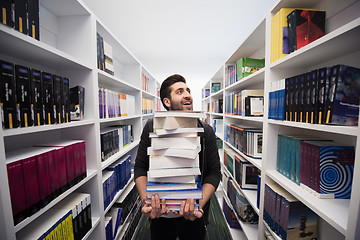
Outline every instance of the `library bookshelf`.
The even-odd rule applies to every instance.
[[[274,182],[302,202],[319,216],[318,229],[320,239],[356,239],[360,237],[360,191],[356,184],[360,181],[359,160],[360,146],[359,142],[360,132],[359,126],[340,126],[303,123],[269,119],[269,99],[270,85],[275,81],[293,76],[326,66],[332,66],[338,64],[344,64],[359,68],[360,46],[358,42],[360,35],[360,2],[351,0],[345,1],[322,0],[317,1],[313,0],[301,1],[279,0],[237,49],[206,84],[202,90],[211,88],[213,82],[222,82],[222,87],[220,91],[209,96],[203,97],[203,110],[207,112],[209,123],[214,119],[223,119],[223,124],[249,125],[263,128],[263,154],[261,160],[247,159],[261,171],[261,182],[259,208],[256,207],[256,197],[243,190],[243,194],[259,214],[259,221],[255,228],[242,227],[248,239],[264,239],[264,232],[269,230],[276,239],[280,239],[268,226],[263,219],[264,209],[264,183]],[[355,146],[355,160],[351,194],[351,199],[319,199],[285,177],[276,170],[277,148],[277,134],[306,134],[314,136],[322,136],[329,139]],[[325,36],[274,62],[270,63],[271,49],[271,18],[282,8],[313,8],[326,11]],[[246,89],[260,89],[264,89],[264,117],[257,117],[235,116],[224,114],[214,113],[206,106],[213,101],[223,97],[225,107],[225,94]],[[265,68],[228,86],[225,86],[227,67],[235,64],[240,57],[265,58]],[[224,148],[234,148],[220,137],[223,141]],[[223,164],[223,171],[225,176],[231,175]],[[240,221],[241,226],[247,225]],[[225,192],[223,197],[227,198]],[[227,184],[224,180],[222,184]]]
[[[81,0],[67,0],[63,1],[49,0],[45,1],[39,0],[40,19],[40,41],[36,40],[7,26],[0,24],[0,59],[6,61],[70,78],[70,88],[78,85],[85,88],[85,103],[84,116],[82,120],[59,124],[25,127],[26,128],[6,129],[0,128],[0,180],[0,231],[5,239],[16,239],[18,234],[25,228],[42,228],[36,220],[42,215],[73,192],[82,192],[91,194],[92,228],[82,239],[105,239],[105,215],[111,206],[104,210],[102,177],[104,169],[125,155],[131,155],[131,161],[134,162],[140,137],[143,122],[152,117],[151,111],[143,115],[141,111],[143,98],[150,100],[153,105],[148,109],[155,109],[156,103],[159,98],[157,94],[160,85],[147,69],[126,48],[120,41],[88,8]],[[16,225],[14,225],[6,165],[6,153],[36,144],[40,144],[58,140],[71,140],[74,139],[81,139],[86,141],[86,155],[87,177],[60,195],[39,211]],[[121,117],[99,118],[99,88],[105,88],[118,92],[135,96],[135,111],[130,115]],[[102,129],[113,125],[132,125],[134,141],[104,161],[101,161],[101,146],[100,133]],[[97,68],[97,32],[112,46],[114,75],[105,72]],[[112,203],[125,197],[134,185],[132,176],[122,191],[117,193]],[[147,89],[142,88],[142,75],[147,76]]]

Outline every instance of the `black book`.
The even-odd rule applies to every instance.
[[[29,68],[23,66],[17,65],[15,65],[16,90],[18,113],[19,118],[20,116],[20,126],[23,127],[33,126],[33,121],[31,103],[31,96],[30,91],[31,93],[30,84],[30,73]]]
[[[63,123],[63,113],[62,109],[63,103],[63,85],[62,87],[63,82],[62,78],[60,76],[54,75],[53,78],[53,96],[54,102],[53,102],[55,110],[55,114],[54,119],[55,117],[55,123],[59,123],[57,124]]]
[[[310,122],[310,113],[311,95],[311,90],[310,86],[311,82],[311,73],[309,72],[308,71],[305,75],[304,90],[304,117],[303,122],[308,123]]]
[[[310,117],[309,121],[312,125],[313,124],[317,123],[317,111],[318,93],[318,70],[312,70],[310,74],[310,78],[311,78],[309,87],[310,89],[310,103],[309,107]]]
[[[17,108],[16,103],[16,91],[15,84],[14,69],[14,65],[11,63],[3,61],[0,61],[1,66],[0,71],[0,101],[2,120],[2,125],[4,129],[18,128]]]
[[[0,10],[1,23],[8,26],[13,27],[14,23],[13,23],[11,15],[12,15],[11,4],[12,6],[12,1],[10,0],[1,0],[0,2],[1,12]]]
[[[63,121],[61,122],[67,123],[71,121],[70,116],[70,83],[68,78],[62,78],[63,83],[62,85],[63,91],[62,89],[63,97],[63,104],[62,108],[63,116]]]
[[[40,37],[39,30],[39,0],[29,0],[27,1],[28,15],[28,19],[29,29],[28,34],[33,38],[39,40],[39,35]]]
[[[54,114],[55,112],[54,105],[53,86],[53,78],[52,74],[44,72],[42,72],[42,84],[43,104],[43,115],[44,113],[45,124],[54,124],[55,122]]]
[[[289,121],[294,121],[293,108],[294,110],[294,77],[290,77],[292,78],[289,78]]]
[[[298,122],[299,122],[299,89],[300,76],[299,75],[294,77],[293,88],[294,93],[293,96],[294,97],[293,102],[293,114],[294,118],[293,121]]]
[[[84,116],[84,114],[85,88],[80,86],[75,86],[77,87],[70,88],[70,113],[71,121],[74,120],[82,120]]]
[[[104,48],[104,44],[103,37],[100,35],[99,34],[100,38],[100,70],[103,70],[104,72],[105,68],[105,61]]]
[[[28,34],[27,17],[27,0],[16,0],[14,5],[15,15],[15,29],[25,34]]]
[[[31,95],[32,117],[33,121],[33,125],[36,126],[44,125],[44,119],[43,106],[42,99],[43,101],[42,92],[42,85],[41,72],[37,70],[33,69],[31,69],[30,77]]]
[[[305,122],[305,80],[306,74],[302,74],[299,76],[299,80],[298,85],[299,86],[298,93],[298,118],[299,122]]]
[[[354,126],[358,126],[358,121],[360,96],[360,69],[349,66],[343,65],[336,65],[331,68],[331,74],[329,82],[329,87],[327,93],[327,99],[325,107],[324,114],[326,114],[325,118],[324,123],[328,124],[332,124]]]
[[[101,70],[101,55],[100,46],[101,48],[100,43],[100,35],[101,34],[97,33],[97,68]]]
[[[327,95],[326,95],[328,90],[329,84],[329,79],[331,72],[331,68],[329,67],[326,67],[319,69],[318,76],[318,89],[317,94],[318,98],[317,105],[317,123],[319,124],[323,124],[325,119],[324,114],[325,116],[325,106]]]

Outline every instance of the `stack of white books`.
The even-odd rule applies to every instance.
[[[149,157],[149,167],[147,189],[147,202],[151,204],[151,196],[158,194],[160,199],[165,199],[168,210],[180,211],[180,206],[182,201],[188,198],[198,199],[202,199],[202,187],[200,182],[199,153],[201,150],[200,138],[197,132],[204,132],[203,128],[198,127],[198,119],[206,117],[204,113],[192,111],[160,111],[154,113],[154,132],[150,134],[151,142],[151,146],[147,149]],[[197,203],[194,210],[198,209]]]

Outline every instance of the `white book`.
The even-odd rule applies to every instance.
[[[149,167],[149,169],[153,169],[170,168],[175,168],[194,167],[199,167],[199,159],[198,154],[195,159],[184,158],[180,157],[162,156],[150,156]]]
[[[180,128],[196,128],[197,126],[198,121],[197,118],[179,117],[174,117],[170,116],[168,117],[158,117],[154,118],[153,124],[153,128],[156,129],[168,129],[168,130]]]
[[[171,134],[184,133],[205,132],[203,128],[178,128],[176,129],[170,129],[172,130],[164,129],[155,129],[155,133],[159,136]]]
[[[167,137],[165,138],[178,137],[196,137],[198,136],[197,132],[180,133],[171,134],[163,135],[158,135],[154,132],[150,132],[149,135],[150,138],[160,138]],[[145,122],[146,124],[146,121]]]
[[[163,191],[184,190],[197,189],[198,185],[197,183],[162,183],[152,182],[148,182],[147,185],[147,192],[156,191]]]
[[[170,117],[168,116],[175,117],[181,117],[198,118],[206,118],[206,114],[204,112],[200,111],[189,111],[173,110],[171,111],[155,111],[154,114],[154,118],[159,117]]]
[[[160,199],[166,199],[164,200],[171,199],[185,199],[189,198],[198,199],[202,199],[202,188],[200,187],[196,188],[198,189],[189,190],[169,191],[159,191],[147,192],[147,198],[151,198],[151,196],[156,195],[158,195]]]
[[[200,175],[200,168],[196,167],[194,168],[183,168],[165,169],[157,169],[149,170],[149,176],[153,178],[166,177],[186,176],[189,175]]]
[[[157,182],[177,183],[195,183],[196,181],[196,176],[194,175],[183,176],[167,177],[150,177],[148,173],[148,181]]]
[[[161,156],[159,155],[168,156],[178,157],[180,156],[184,158],[186,158],[195,159],[197,155],[201,150],[201,146],[195,146],[191,149],[174,148],[160,149],[153,149],[152,147],[148,147],[147,152],[148,155]]]
[[[152,138],[151,141],[151,145],[154,150],[157,149],[161,149],[170,148],[175,146],[177,148],[192,149],[196,146],[200,146],[200,137],[165,137],[161,138]]]

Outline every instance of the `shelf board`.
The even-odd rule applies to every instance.
[[[298,128],[306,129],[324,132],[347,135],[352,136],[358,136],[359,134],[359,127],[355,126],[341,126],[333,125],[317,124],[303,123],[286,121],[282,121],[269,119],[267,122],[271,124],[284,126]]]
[[[100,119],[100,123],[105,123],[119,121],[131,119],[139,118],[142,116],[140,115],[131,115],[133,116],[120,117],[108,118],[104,118]]]
[[[134,175],[132,175],[125,186],[118,192],[116,194],[113,200],[112,201],[105,210],[104,213],[105,214],[109,211],[115,202],[117,202],[120,197],[125,196],[129,193],[133,186],[135,186],[134,177]]]
[[[107,159],[103,162],[101,164],[101,169],[103,170],[110,165],[126,154],[137,146],[138,146],[139,142],[139,140],[137,140],[131,143],[127,146]]]
[[[107,87],[111,87],[115,89],[120,89],[125,92],[123,93],[129,92],[140,91],[140,89],[124,81],[117,77],[98,69],[97,69],[99,84],[99,86],[104,85]]]
[[[264,119],[263,117],[256,117],[246,116],[236,115],[224,114],[225,117],[236,119],[250,121],[252,122],[256,122],[263,123]]]
[[[355,52],[360,51],[360,45],[358,41],[360,34],[360,17],[351,22],[331,32],[309,44],[294,52],[282,58],[270,65],[270,68],[275,69],[283,69],[300,68],[309,69],[319,64],[320,63],[329,61],[331,59],[335,59],[341,56],[344,56]]]
[[[61,201],[81,186],[83,185],[91,179],[97,174],[96,170],[88,170],[87,173],[87,177],[80,182],[74,186],[67,190],[55,199],[53,200],[43,208],[31,216],[27,218],[18,224],[14,227],[16,233],[17,232],[18,232],[26,226],[28,225],[35,220],[44,213],[51,208]]]
[[[251,89],[254,89],[253,86],[262,86],[262,88],[264,88],[265,68],[263,68],[258,71],[230,85],[225,88],[225,92],[232,92],[237,91],[251,87]]]
[[[216,116],[223,117],[223,113],[217,113],[211,112],[210,114],[214,116]]]
[[[0,47],[0,51],[2,54],[10,56],[30,62],[34,62],[38,65],[47,67],[58,70],[86,70],[90,71],[92,70],[91,66],[76,58],[70,55],[48,45],[44,43],[11,28],[5,25],[1,24],[0,27],[0,36],[1,42]]]
[[[244,195],[251,205],[257,214],[259,215],[259,210],[257,207],[257,191],[256,189],[252,190],[246,189],[242,189],[238,183],[237,183],[234,178],[234,184],[236,184],[237,188],[240,189],[241,193]],[[231,175],[227,168],[222,164],[224,171],[225,175],[229,176],[233,178],[235,177]]]
[[[240,155],[255,166],[256,167],[259,169],[261,169],[262,165],[262,160],[260,159],[255,159],[248,156],[243,153],[227,142],[225,140],[224,143],[225,143],[233,149],[236,153]]]
[[[224,93],[224,89],[220,89],[220,90],[214,93],[212,93],[209,95],[213,98],[222,98]]]
[[[35,126],[21,128],[7,129],[1,130],[3,131],[3,135],[4,137],[20,135],[40,132],[57,130],[62,129],[85,126],[94,124],[95,120],[82,120],[80,121],[73,121],[68,123],[56,124],[47,125]]]
[[[150,99],[157,98],[156,94],[151,93],[143,90],[141,90],[142,94],[142,97],[145,98]]]
[[[302,202],[311,209],[323,219],[331,225],[341,233],[341,234],[346,235],[346,232],[348,223],[348,219],[350,208],[350,199],[320,199],[306,190],[299,186],[295,183],[285,177],[275,170],[267,170],[266,173],[267,175],[295,197]]]
[[[223,193],[223,197],[233,212],[234,210],[234,215],[235,215],[246,236],[248,240],[256,240],[258,236],[258,224],[252,224],[244,223],[240,220],[235,212],[233,207],[230,202],[230,201],[225,193]]]

